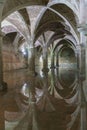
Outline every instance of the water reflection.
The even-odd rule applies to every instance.
[[[76,76],[76,70],[75,70],[71,68],[71,69],[64,67],[59,67],[59,74],[58,78],[59,76],[59,81],[61,85],[65,87],[70,86],[75,82]]]
[[[78,94],[78,88],[76,83],[71,87],[66,87],[65,91],[64,88],[66,86],[59,86],[58,75],[58,73],[59,69],[52,69],[47,73],[42,72],[43,76],[39,76],[41,75],[39,74],[33,78],[33,77],[28,75],[30,74],[25,70],[19,71],[20,72],[5,73],[4,77],[5,81],[9,84],[9,88],[7,93],[1,95],[1,99],[0,97],[1,103],[1,111],[0,118],[2,118],[1,122],[0,123],[0,129],[3,130],[52,130],[79,130],[80,124],[80,108]],[[34,83],[35,81],[35,90],[31,89],[31,81],[32,79]],[[33,95],[33,97],[37,100],[31,100]]]

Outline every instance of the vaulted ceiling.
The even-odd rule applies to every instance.
[[[68,35],[71,40],[75,41],[77,44],[79,40],[79,34],[77,29],[79,18],[78,13],[79,13],[78,9],[79,10],[78,6],[79,2],[75,3],[71,1],[67,0],[32,0],[6,0],[3,10],[2,17],[2,30],[5,34],[13,32],[15,32],[15,31],[21,35],[26,40],[30,42],[32,41],[28,39],[32,38],[30,37],[32,36],[35,43],[37,40],[42,41],[38,38],[40,37],[44,34],[46,42],[51,39],[52,41],[54,41],[60,37],[64,37],[64,35]],[[51,38],[51,34],[53,31],[54,33]],[[48,35],[45,34],[47,33]],[[50,35],[50,39],[49,37]]]

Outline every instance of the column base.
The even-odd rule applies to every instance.
[[[1,85],[0,83],[0,91],[7,91],[7,83],[3,81]]]

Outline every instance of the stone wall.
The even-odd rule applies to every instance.
[[[23,55],[19,54],[21,53],[16,54],[18,53],[15,53],[14,49],[15,50],[13,45],[11,44],[13,43],[9,43],[11,42],[7,39],[6,38],[3,44],[2,52],[3,58],[3,71],[7,71],[12,70],[24,68],[26,67],[25,60],[23,56]]]

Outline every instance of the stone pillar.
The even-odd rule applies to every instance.
[[[31,73],[35,74],[35,49],[33,45],[31,46],[29,46],[28,49],[28,65],[29,73]]]
[[[3,77],[3,73],[2,62],[2,39],[1,26],[1,19],[2,13],[1,15],[2,11],[2,3],[0,3],[0,9],[1,7],[0,12],[0,91],[2,88]]]
[[[85,96],[87,102],[87,84],[86,86],[87,82],[87,43],[85,35],[86,31],[83,30],[85,29],[81,27],[79,28],[81,40],[80,41],[81,45],[80,43],[81,49],[81,53],[80,60],[81,58],[80,67],[80,78],[83,83],[83,89]]]
[[[53,51],[51,53],[51,67],[49,68],[55,68],[54,59],[54,55],[55,55]]]
[[[59,67],[59,53],[57,51],[56,54],[57,52],[56,57],[56,67]]]
[[[0,91],[5,90],[8,88],[3,86],[7,86],[7,84],[3,82],[3,70],[2,57],[2,39],[1,26],[1,18],[2,14],[3,4],[5,0],[0,0]],[[0,98],[0,110],[1,108],[0,115],[0,128],[1,130],[5,130],[5,121],[4,114],[3,101],[4,103],[2,96]],[[4,83],[4,84],[3,85],[3,83]]]
[[[49,84],[48,83],[48,73],[49,69],[48,68],[48,50],[47,45],[44,45],[43,48],[43,70],[42,68],[43,74],[43,94],[41,98],[38,103],[38,106],[41,111],[51,112],[55,111],[55,108],[53,106],[51,102],[50,95],[48,91]]]
[[[83,83],[82,82],[80,83],[81,95],[80,93],[81,97],[81,109],[80,107],[81,113],[81,125],[80,130],[87,130],[87,106],[84,93],[83,88]]]
[[[79,102],[81,105],[81,86],[80,73],[80,66],[81,58],[80,60],[81,54],[81,50],[80,45],[76,45],[75,54],[76,58],[77,66],[76,76],[78,85],[79,97]]]
[[[8,90],[7,89],[7,82],[6,84],[3,80],[3,67],[2,54],[2,36],[3,38],[1,31],[0,33],[0,91]]]
[[[44,45],[43,48],[43,69],[42,67],[43,75],[43,81],[44,85],[43,90],[44,88],[44,93],[48,93],[48,70],[49,72],[48,65],[48,50],[47,45]]]
[[[76,60],[77,64],[77,68],[76,75],[78,81],[79,79],[79,72],[80,68],[79,63],[80,65],[79,61],[80,63],[79,59],[80,51],[80,45],[77,45],[75,51]]]
[[[80,69],[81,75],[80,73],[81,77],[81,80],[84,81],[86,77],[86,62],[85,53],[86,55],[85,50],[85,44],[83,42],[81,45],[80,43],[81,49],[81,65]]]
[[[56,89],[55,91],[55,69],[51,69],[51,84],[49,90],[50,90],[50,94],[54,97]]]
[[[0,87],[1,87],[3,80],[3,67],[2,54],[2,35],[0,35]]]
[[[3,35],[2,37],[1,26],[1,20],[3,7],[5,0],[0,0],[0,91],[5,90],[7,90],[7,85],[3,80],[3,67],[2,54],[2,39]]]
[[[48,50],[47,45],[44,45],[43,48],[43,67],[42,71],[47,72],[48,74],[48,69],[49,71],[48,66]]]
[[[32,43],[31,46],[28,46],[28,76],[29,78],[27,82],[29,86],[29,91],[30,99],[31,101],[29,102],[36,102],[35,93],[35,49]]]
[[[85,27],[85,31],[83,27],[79,27],[80,37],[81,48],[80,61],[81,61],[80,64],[80,70],[79,75],[80,85],[79,83],[80,87],[80,102],[81,106],[80,110],[81,114],[81,124],[80,122],[81,125],[80,130],[86,130],[87,128],[86,121],[87,123],[87,104],[86,106],[87,98],[87,45],[85,37],[86,28]]]

